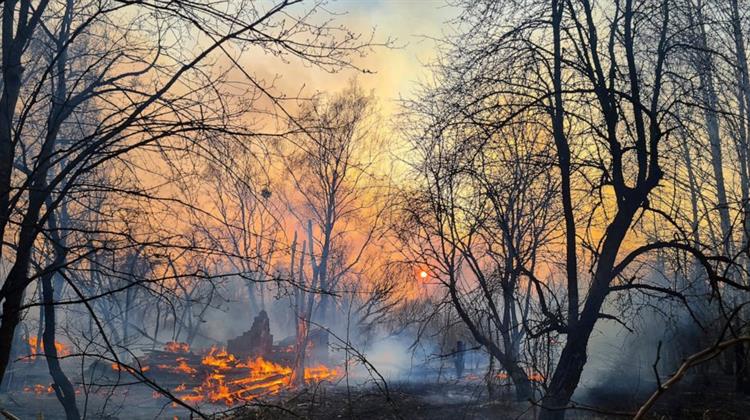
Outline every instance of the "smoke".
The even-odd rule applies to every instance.
[[[400,382],[424,379],[427,361],[431,352],[430,347],[423,344],[414,345],[414,339],[399,334],[399,336],[382,336],[372,340],[367,347],[357,349],[360,355],[350,354],[351,359],[350,378],[359,384],[375,379],[380,381],[380,377],[389,382]]]
[[[598,400],[610,396],[602,394],[625,395],[635,398],[645,392],[652,391],[655,383],[652,366],[656,360],[659,341],[666,342],[667,334],[663,329],[659,331],[656,318],[649,316],[637,330],[630,331],[624,326],[608,320],[600,321],[596,333],[592,335],[588,348],[588,361],[585,367],[577,393],[578,398]]]
[[[599,320],[596,332],[592,335],[588,348],[588,358],[575,399],[594,405],[606,403],[610,407],[627,409],[638,406],[657,386],[655,367],[662,378],[674,371],[686,354],[693,352],[698,344],[698,328],[683,303],[672,299],[642,297],[643,301],[633,305],[634,296],[628,296],[629,310],[619,302],[610,303],[605,309],[608,313],[617,314],[619,319],[628,321],[626,326],[612,320]]]
[[[409,348],[410,344],[405,339],[398,337],[390,337],[382,340],[375,340],[373,345],[368,349],[365,350],[364,355],[368,362],[387,380],[400,379],[408,374],[413,369],[413,361],[412,354]]]

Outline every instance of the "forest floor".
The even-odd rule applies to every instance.
[[[262,405],[238,410],[227,418],[235,420],[304,419],[317,420],[350,419],[478,420],[487,419],[535,419],[540,408],[528,402],[517,402],[508,392],[490,402],[483,387],[461,383],[426,384],[404,383],[390,383],[387,399],[381,390],[370,388],[352,388],[348,393],[346,387],[339,386],[301,394],[274,405]],[[729,378],[716,379],[712,384],[682,384],[664,394],[649,415],[648,419],[673,420],[725,420],[750,418],[750,397],[726,390]],[[645,401],[649,395],[637,395],[607,392],[591,393],[585,403],[579,404],[590,408],[570,411],[566,418],[579,420],[619,419],[630,418],[639,407],[637,401]]]
[[[505,390],[492,401],[488,399],[486,389],[481,382],[446,381],[442,383],[390,382],[387,391],[374,385],[347,387],[344,383],[323,385],[298,391],[286,391],[262,401],[258,399],[245,407],[226,411],[228,407],[216,406],[202,407],[207,411],[217,413],[214,418],[225,420],[244,420],[299,419],[322,420],[350,419],[467,420],[494,419],[533,419],[540,409],[529,402],[516,402],[509,390]],[[664,394],[650,415],[649,419],[722,420],[750,418],[750,397],[731,392],[731,379],[727,377],[714,379],[709,383],[682,383]],[[184,409],[174,407],[163,398],[154,398],[151,391],[142,385],[116,389],[114,393],[91,393],[87,401],[80,395],[78,399],[79,405],[87,404],[88,418],[125,419],[186,419],[191,418]],[[568,419],[583,420],[618,419],[631,417],[614,413],[633,413],[648,396],[630,394],[612,387],[591,390],[581,403],[598,411],[578,410],[569,412]],[[12,392],[0,394],[0,408],[5,409],[22,419],[63,419],[64,415],[54,395],[50,393]]]

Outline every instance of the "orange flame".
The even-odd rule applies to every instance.
[[[530,381],[534,382],[538,382],[542,383],[545,382],[545,376],[538,372],[533,372],[528,374],[528,377]]]
[[[230,406],[241,402],[245,402],[265,395],[276,394],[289,385],[292,374],[292,368],[269,361],[260,357],[242,362],[232,354],[223,349],[212,347],[202,359],[200,364],[209,371],[199,386],[189,389],[185,384],[181,384],[173,390],[183,401],[194,404],[205,402],[224,404]],[[331,379],[338,375],[337,371],[322,365],[305,368],[305,380],[310,382]],[[173,371],[194,375],[196,370],[188,365],[185,358],[177,358],[177,367],[172,367]]]
[[[25,386],[23,391],[27,393],[33,393],[36,395],[50,394],[54,392],[53,386],[49,385],[36,384],[32,386]]]
[[[224,349],[218,349],[215,347],[211,347],[208,354],[202,359],[201,363],[204,365],[217,370],[225,370],[229,369],[237,364],[237,360],[235,356]]]
[[[165,351],[175,353],[186,353],[190,352],[190,347],[188,343],[171,341],[165,344],[164,349]]]
[[[117,371],[131,372],[135,371],[146,372],[150,370],[150,366],[145,365],[138,367],[130,367],[124,364],[119,363],[114,361],[111,365],[112,370]]]
[[[545,376],[540,373],[536,371],[531,372],[527,372],[527,376],[530,381],[534,382],[538,382],[542,383],[545,382]],[[500,371],[494,376],[498,379],[502,380],[506,380],[510,379],[510,375],[504,371]]]
[[[510,378],[509,374],[503,371],[497,373],[496,378],[502,380],[506,380]]]
[[[43,341],[38,341],[37,337],[33,336],[28,338],[28,342],[30,349],[30,356],[33,357],[37,356],[37,346],[41,350],[43,355]],[[69,348],[63,344],[59,342],[55,341],[54,345],[57,352],[58,357],[62,356],[66,356],[70,354]]]
[[[319,381],[328,380],[338,376],[338,372],[334,369],[330,369],[322,364],[317,366],[305,368],[304,376],[306,381]]]
[[[163,370],[174,373],[182,373],[190,375],[193,375],[197,373],[197,370],[189,365],[186,358],[182,357],[178,357],[176,360],[177,365],[175,366],[163,364],[156,365],[157,368]]]

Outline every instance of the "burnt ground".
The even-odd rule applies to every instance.
[[[673,388],[667,391],[661,395],[651,414],[651,418],[666,419],[698,419],[713,420],[750,419],[750,395],[735,392],[734,376],[728,375],[720,375],[714,374],[709,377],[687,376]],[[649,398],[651,392],[658,386],[655,382],[648,388],[649,392],[641,392],[634,395],[623,392],[615,386],[602,387],[590,391],[586,397],[589,404],[615,411],[635,411],[645,401]]]
[[[383,392],[370,388],[353,388],[349,392],[343,387],[309,390],[282,402],[237,410],[227,417],[234,420],[302,419],[319,420],[348,419],[409,419],[422,420],[534,419],[539,408],[528,402],[516,402],[511,394],[507,392],[490,402],[482,384],[454,383],[436,384],[392,383],[389,390],[390,399],[385,398]],[[750,418],[750,396],[734,393],[730,377],[715,379],[709,383],[685,382],[663,394],[647,418],[663,420],[725,420]],[[615,387],[609,390],[603,389],[592,390],[579,405],[585,409],[570,410],[567,419],[581,420],[616,419],[629,418],[649,396],[645,392],[638,395],[623,393]]]
[[[488,401],[483,385],[452,382],[439,384],[399,383],[389,383],[388,398],[383,391],[374,387],[353,387],[349,390],[344,386],[306,391],[274,406],[250,407],[239,410],[228,417],[234,420],[245,420],[296,419],[301,418],[313,420],[352,419],[408,419],[423,420],[434,419],[438,420],[518,418],[533,418],[533,408],[528,404],[515,403],[511,395],[505,395],[492,402]]]
[[[486,390],[481,381],[445,381],[441,383],[427,382],[390,382],[387,399],[383,391],[372,385],[346,387],[344,383],[322,385],[299,391],[287,391],[263,401],[255,401],[252,406],[229,410],[222,406],[203,406],[204,412],[215,412],[217,419],[230,420],[308,419],[313,420],[356,419],[474,420],[485,419],[533,419],[539,408],[527,402],[516,402],[509,389],[505,389],[491,402],[487,396]],[[685,419],[717,420],[750,418],[750,397],[734,393],[730,376],[708,381],[685,381],[662,396],[649,418],[662,420]],[[163,398],[154,398],[150,390],[140,385],[118,388],[113,394],[102,390],[89,394],[87,419],[189,419],[189,415],[184,409],[176,408]],[[597,409],[570,411],[569,419],[580,420],[618,419],[630,416],[612,414],[632,412],[648,397],[646,393],[632,394],[612,383],[589,391],[581,400],[581,404]],[[0,406],[22,419],[44,418],[48,420],[63,419],[63,414],[54,395],[48,393],[12,392],[0,394]],[[105,417],[99,413],[105,403]],[[79,396],[79,405],[85,402],[83,396]]]

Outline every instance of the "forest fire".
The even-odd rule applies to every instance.
[[[187,353],[190,351],[190,347],[188,343],[171,341],[166,343],[164,348],[166,352],[179,353]]]
[[[36,384],[24,387],[23,391],[27,393],[32,393],[38,395],[50,394],[54,393],[54,389],[49,385]]]
[[[29,354],[31,358],[44,354],[43,341],[34,336],[30,336],[27,341],[29,345],[30,354]],[[62,343],[55,341],[54,345],[57,352],[58,357],[69,355],[70,351],[68,347]]]
[[[185,343],[170,342],[166,344],[163,351],[155,351],[145,357],[141,372],[149,372],[150,377],[168,377],[180,384],[171,390],[179,398],[186,402],[193,404],[205,403],[222,404],[230,406],[264,396],[276,394],[286,388],[292,388],[292,368],[279,363],[272,362],[261,357],[249,358],[243,361],[225,349],[213,346],[204,355],[195,355]],[[338,371],[321,364],[305,368],[304,378],[306,383],[312,383],[338,378]],[[154,393],[154,398],[161,398],[160,393]],[[119,370],[118,365],[114,364],[112,369]],[[155,364],[149,364],[155,360],[159,361]]]
[[[237,358],[233,354],[229,353],[224,349],[217,349],[216,347],[212,347],[206,356],[201,360],[201,364],[214,369],[218,371],[222,371],[234,367],[238,362]]]
[[[750,389],[750,0],[491,0],[379,1],[272,0],[144,1],[2,0],[0,96],[0,419],[358,419],[491,419],[568,420],[750,418]]]

